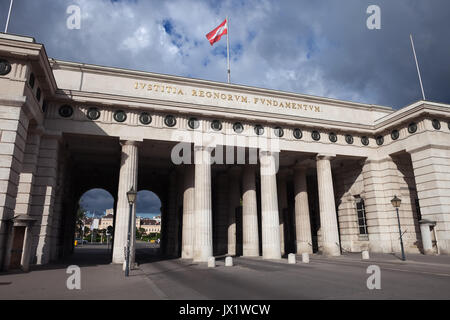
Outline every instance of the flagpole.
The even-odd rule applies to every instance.
[[[410,34],[410,38],[413,52],[415,60],[417,70],[420,84],[421,89],[423,98],[423,100],[426,100],[425,97],[422,81],[420,71],[418,62],[416,54],[413,40],[412,35],[413,34]]]
[[[229,25],[228,16],[226,17],[227,35],[227,75],[228,83],[230,83],[230,61],[229,44]]]
[[[8,14],[6,23],[5,32],[6,34],[8,29],[11,13],[13,4],[13,2],[15,0],[11,0],[10,3],[9,11]]]

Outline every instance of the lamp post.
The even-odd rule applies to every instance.
[[[402,236],[400,221],[399,214],[399,208],[402,200],[395,195],[393,199],[391,201],[392,205],[395,207],[397,216],[400,239],[401,249],[402,256],[402,260],[405,261],[405,256],[403,243]]]
[[[130,256],[131,238],[132,218],[133,210],[132,212],[133,205],[136,199],[137,193],[134,189],[133,186],[127,193],[127,197],[129,204],[129,214],[128,235],[127,241],[126,256],[126,261],[125,276],[127,277],[129,276],[130,262]]]

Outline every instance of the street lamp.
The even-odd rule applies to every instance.
[[[127,277],[129,276],[130,262],[130,256],[131,236],[132,213],[133,203],[134,205],[136,199],[137,193],[134,189],[134,187],[132,187],[127,193],[127,197],[129,204],[129,214],[128,235],[127,241],[126,256],[126,263],[125,276]]]
[[[402,236],[401,228],[400,223],[399,212],[398,208],[399,208],[402,200],[395,195],[393,199],[391,201],[392,205],[396,208],[397,217],[398,221],[398,225],[400,237],[401,250],[402,254],[402,260],[405,261],[405,256],[403,243]]]

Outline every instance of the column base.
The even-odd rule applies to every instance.
[[[271,249],[263,248],[263,259],[281,259],[281,251],[279,251],[279,248],[275,248]]]
[[[192,259],[193,257],[193,249],[192,247],[186,248],[188,247],[185,247],[182,252],[181,258],[184,259]]]
[[[322,255],[327,256],[339,256],[341,255],[339,247],[337,247],[337,245],[333,243],[334,244],[324,244],[321,251]]]
[[[259,248],[245,248],[244,246],[243,251],[243,255],[241,256],[248,257],[255,257],[259,256]]]
[[[228,246],[227,255],[230,256],[235,256],[236,254],[236,246],[233,244],[229,244]]]
[[[309,244],[302,242],[298,243],[297,244],[297,254],[302,255],[300,254],[305,253],[312,254],[313,253],[313,249],[312,248]]]

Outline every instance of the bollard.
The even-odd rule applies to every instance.
[[[291,253],[289,254],[288,255],[288,263],[291,264],[296,264],[296,255],[292,253]]]
[[[363,250],[362,253],[362,258],[363,260],[367,260],[370,259],[369,255],[369,251],[365,250]]]
[[[228,267],[229,267],[233,266],[233,261],[232,257],[226,257],[225,260],[225,266]]]
[[[208,260],[208,267],[210,268],[214,268],[216,266],[215,261],[215,257],[209,257]]]
[[[307,253],[302,253],[302,262],[305,263],[309,263],[309,254]]]

